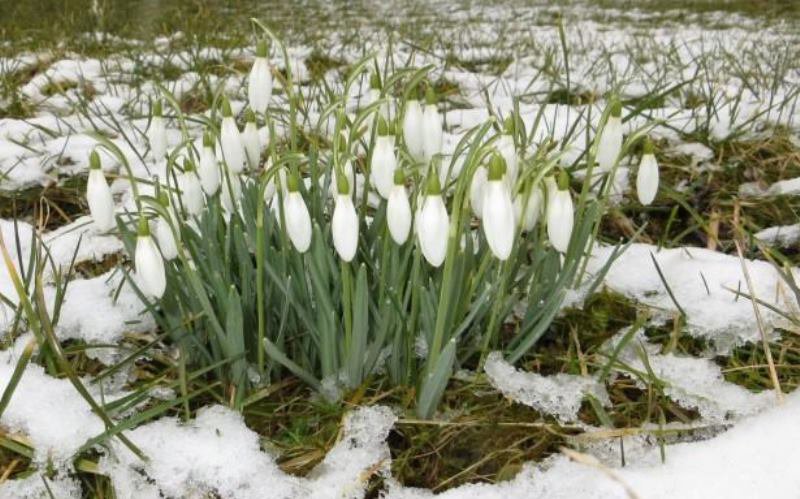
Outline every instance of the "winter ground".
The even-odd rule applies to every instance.
[[[468,129],[492,115],[509,113],[516,97],[525,123],[544,122],[536,141],[583,136],[597,124],[608,90],[619,90],[629,111],[641,111],[625,124],[627,132],[654,123],[651,135],[660,139],[665,211],[696,194],[696,179],[714,176],[736,179],[719,197],[741,200],[750,212],[764,208],[746,229],[765,245],[785,251],[788,264],[775,267],[751,239],[743,259],[737,255],[731,234],[712,230],[711,209],[679,220],[707,237],[680,236],[683,229],[636,233],[643,218],[621,198],[614,219],[636,226],[601,234],[587,271],[598,274],[621,236],[638,237],[610,267],[599,289],[576,288],[567,305],[578,308],[591,299],[590,292],[613,292],[634,304],[638,317],[618,327],[593,353],[604,367],[541,374],[510,365],[493,355],[483,373],[461,372],[465,380],[482,379],[514,403],[534,408],[538,423],[574,430],[565,441],[569,450],[527,464],[505,482],[454,486],[438,495],[447,498],[520,497],[796,497],[800,478],[797,474],[800,400],[794,393],[798,354],[783,338],[797,336],[797,298],[781,271],[793,276],[798,232],[793,202],[800,179],[798,31],[792,18],[764,18],[746,13],[600,8],[576,2],[563,9],[565,36],[562,44],[550,5],[475,7],[436,3],[439,13],[372,6],[370,18],[383,19],[394,35],[391,43],[352,12],[346,29],[324,23],[312,37],[295,30],[286,34],[298,81],[322,79],[332,88],[342,90],[341,70],[371,50],[398,66],[434,64],[434,75],[451,90],[444,104],[446,151],[452,151]],[[103,158],[121,211],[131,202],[128,183],[119,172],[124,159],[137,176],[164,174],[145,159],[146,111],[159,83],[171,91],[189,117],[187,134],[200,140],[203,92],[221,84],[236,110],[244,107],[244,76],[254,53],[252,42],[196,46],[183,34],[140,40],[86,32],[86,54],[59,48],[39,49],[23,40],[3,46],[0,69],[5,85],[0,108],[0,229],[17,269],[30,259],[30,234],[37,222],[28,212],[11,219],[12,204],[22,205],[31,193],[44,202],[42,236],[51,253],[43,298],[53,306],[62,271],[74,264],[95,264],[100,271],[72,277],[60,307],[57,337],[87,345],[86,356],[110,367],[131,351],[131,337],[152,339],[154,325],[135,294],[107,264],[124,249],[118,239],[98,234],[81,204],[66,212],[41,193],[64,188],[81,191],[97,132],[115,144],[122,155]],[[117,497],[363,497],[418,498],[432,495],[394,478],[389,436],[404,417],[399,408],[379,403],[346,411],[338,437],[303,477],[285,472],[272,448],[239,414],[212,401],[187,422],[169,414],[153,420],[144,415],[147,408],[178,401],[175,384],[154,383],[143,397],[135,376],[142,374],[130,364],[96,383],[84,377],[92,395],[113,409],[114,420],[131,422],[126,435],[150,458],[143,462],[117,440],[105,438],[106,426],[66,379],[51,378],[41,366],[29,365],[0,420],[1,445],[19,457],[4,458],[0,487],[1,497],[81,497],[90,494],[78,473],[108,476]],[[623,378],[695,415],[685,421],[650,418],[640,425],[597,426],[578,417],[587,400],[612,413],[617,402],[608,392],[613,380]],[[6,386],[30,337],[18,328],[14,287],[5,265],[0,268],[0,326],[6,347],[0,354],[0,386]],[[781,391],[728,375],[743,348],[759,351],[763,338],[777,346]],[[726,161],[733,144],[768,142],[780,133],[790,151],[784,167],[761,174],[762,165]],[[674,326],[679,317],[677,343],[699,341],[703,348],[670,348],[645,332]],[[326,130],[327,123],[318,123],[321,108],[313,109],[302,126]],[[353,110],[366,93],[366,80],[350,90]],[[766,374],[763,357],[753,355],[753,365],[735,367]],[[566,142],[562,162],[571,163],[581,148]],[[412,34],[405,16],[419,16],[419,33]],[[621,170],[618,192],[630,191],[625,170]],[[456,415],[443,410],[436,419],[446,426]],[[300,87],[313,104],[317,84]],[[15,462],[30,461],[27,473],[14,473]],[[174,145],[182,140],[177,127],[168,135]],[[275,54],[273,65],[282,69],[284,61]]]

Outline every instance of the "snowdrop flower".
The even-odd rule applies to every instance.
[[[349,263],[354,257],[356,253],[358,242],[359,228],[358,217],[350,193],[350,188],[345,175],[339,175],[337,185],[338,193],[336,197],[334,210],[331,221],[331,227],[334,246],[341,259]]]
[[[614,100],[611,104],[611,110],[607,120],[601,132],[597,153],[597,160],[600,172],[608,172],[615,164],[622,149],[623,135],[621,116],[621,104],[618,100]]]
[[[148,127],[147,135],[150,146],[151,155],[154,160],[159,160],[163,159],[166,153],[167,144],[167,140],[165,124],[162,115],[162,105],[160,100],[157,100],[153,106],[152,116],[149,128]]]
[[[220,175],[217,160],[214,151],[214,138],[210,133],[206,132],[203,138],[203,147],[200,156],[200,164],[197,172],[204,192],[210,196],[215,194],[219,188],[220,180]]]
[[[188,214],[193,216],[199,214],[202,210],[204,206],[204,202],[202,186],[193,162],[187,158],[184,162],[184,170],[178,179],[178,183],[181,193],[181,201]]]
[[[106,232],[114,228],[115,224],[113,199],[111,191],[102,171],[99,154],[94,150],[90,155],[90,169],[87,184],[86,196],[92,219],[100,231]]]
[[[647,205],[651,204],[655,197],[658,189],[659,181],[659,169],[657,161],[654,154],[654,148],[652,143],[649,138],[646,138],[643,148],[643,152],[636,178],[637,196],[642,205]]]
[[[355,186],[356,182],[354,169],[351,161],[348,158],[344,163],[341,169],[344,173],[349,186]],[[329,188],[329,194],[334,197],[338,194],[338,169],[334,168],[332,171],[332,176]],[[350,192],[351,197],[356,188],[352,188]]]
[[[178,250],[175,235],[169,221],[159,214],[155,222],[155,237],[162,254],[165,260],[170,261],[178,256]],[[167,212],[171,212],[168,198],[166,194],[162,192],[159,197],[160,202]]]
[[[485,188],[488,180],[488,171],[484,166],[480,166],[475,170],[470,186],[470,205],[473,213],[479,220],[482,216],[482,208]]]
[[[242,190],[240,177],[236,174],[228,173],[225,177],[221,187],[221,202],[224,209],[228,214],[232,213],[238,209],[240,199]]]
[[[440,183],[437,174],[430,174],[425,194],[421,200],[421,204],[416,217],[416,229],[419,245],[425,259],[434,267],[439,267],[445,259],[449,234],[449,217],[442,197]]]
[[[249,108],[246,113],[246,122],[244,130],[241,136],[242,141],[246,155],[247,163],[250,169],[256,169],[260,163],[261,147],[258,130],[256,123],[256,117],[254,112]]]
[[[423,120],[423,112],[419,101],[415,99],[411,99],[406,102],[405,110],[403,120],[403,137],[409,153],[415,161],[421,161],[424,157],[424,133],[422,124]]]
[[[434,93],[432,88],[428,87],[426,95],[426,105],[424,109],[422,121],[423,156],[425,160],[429,162],[434,156],[441,153],[443,140],[442,119],[437,107]]]
[[[282,193],[286,196],[287,190],[286,170],[282,166],[277,172],[269,174],[269,177],[265,186],[264,195],[264,199],[265,203],[270,203],[274,197],[277,191],[276,184],[276,176],[280,184]],[[272,159],[269,158],[265,166],[265,171],[270,172],[272,165]]]
[[[412,218],[411,208],[405,186],[405,176],[401,170],[397,169],[394,174],[393,186],[387,200],[387,222],[390,234],[395,243],[399,245],[404,244],[408,237],[410,230]]]
[[[245,164],[245,154],[244,147],[237,124],[234,119],[231,107],[228,100],[224,98],[222,106],[222,113],[223,117],[221,125],[220,140],[220,144],[223,158],[228,168],[232,173],[237,174],[243,171]]]
[[[164,263],[158,249],[150,233],[148,222],[143,216],[139,218],[138,233],[134,261],[136,274],[138,278],[141,289],[147,295],[154,298],[162,298],[166,287],[166,278],[165,274]]]
[[[565,254],[568,248],[574,223],[573,203],[569,190],[567,173],[562,172],[557,183],[552,177],[546,178],[548,200],[547,201],[546,217],[548,238],[556,250]]]
[[[527,232],[533,230],[542,212],[544,196],[542,190],[539,186],[533,186],[527,196],[527,198],[522,194],[516,197],[514,202],[515,206],[515,211],[518,222],[522,229]]]
[[[506,121],[504,133],[497,139],[496,148],[504,160],[506,166],[504,178],[510,190],[515,186],[518,175],[518,158],[513,135],[513,129],[514,125],[513,118],[509,117]]]
[[[482,208],[483,221],[482,226],[486,239],[493,254],[500,260],[506,260],[510,255],[513,244],[515,232],[515,222],[514,209],[507,183],[503,178],[507,174],[504,159],[499,154],[495,154],[490,163]]]
[[[394,186],[394,174],[397,167],[397,159],[394,152],[395,138],[391,131],[389,126],[384,119],[380,116],[378,127],[378,134],[372,155],[370,169],[372,181],[381,197],[387,200]]]
[[[268,107],[271,97],[273,84],[271,70],[267,57],[268,55],[268,48],[266,40],[260,40],[257,46],[256,53],[256,57],[248,78],[248,100],[250,108],[259,113],[264,114]]]
[[[302,196],[299,191],[299,179],[297,173],[292,173],[287,180],[287,194],[284,198],[283,203],[283,212],[286,223],[286,229],[289,237],[295,249],[301,253],[305,252],[309,249],[312,235],[312,230],[310,216],[308,209]]]

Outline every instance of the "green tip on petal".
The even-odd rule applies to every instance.
[[[378,121],[377,132],[379,136],[386,136],[391,134],[389,129],[389,125],[383,116],[379,116]]]
[[[438,176],[434,170],[429,176],[427,181],[426,190],[426,195],[441,195],[442,190]]]
[[[288,176],[287,181],[287,190],[290,192],[299,192],[300,182],[299,175],[296,171],[292,171]]]
[[[569,187],[569,183],[570,183],[568,174],[565,170],[561,170],[558,175],[557,182],[559,190],[567,190]]]
[[[227,98],[223,98],[222,105],[222,113],[223,117],[232,117],[233,115],[230,103],[228,99]]]
[[[158,201],[163,207],[168,208],[170,203],[166,192],[162,191],[158,193]]]
[[[370,87],[371,89],[380,90],[381,88],[381,83],[380,76],[377,72],[373,72],[370,77]]]
[[[152,112],[152,113],[154,117],[162,117],[163,112],[161,100],[156,100],[153,105]]]
[[[344,172],[340,172],[336,175],[337,179],[337,190],[340,195],[345,195],[349,194],[349,183],[347,179],[347,176],[342,173]]]
[[[504,131],[506,134],[513,135],[514,133],[515,125],[515,121],[513,116],[510,116],[505,119],[504,124]]]
[[[501,180],[506,170],[506,164],[504,159],[500,154],[495,152],[493,155],[488,168],[488,180],[493,181]]]
[[[436,97],[435,92],[432,86],[428,86],[426,90],[425,99],[427,104],[431,105],[432,104],[436,104]]]
[[[406,177],[404,172],[401,168],[397,168],[394,173],[394,184],[397,185],[404,185]]]
[[[193,162],[190,158],[185,158],[183,166],[184,172],[190,172],[195,170],[195,166]]]
[[[140,215],[138,223],[137,233],[139,237],[146,237],[150,236],[150,231],[149,224],[146,218]]]
[[[100,157],[97,151],[93,150],[90,154],[89,160],[90,164],[90,169],[101,169],[101,164]]]
[[[614,98],[611,103],[611,108],[610,112],[611,116],[619,118],[620,116],[621,118],[622,110],[622,105],[620,101],[618,99]]]
[[[266,39],[262,39],[257,43],[256,52],[256,56],[262,58],[266,58],[268,53],[268,43]]]
[[[209,132],[207,130],[204,134],[203,139],[203,146],[206,147],[213,148],[215,144],[214,136]]]
[[[245,118],[246,122],[256,122],[256,116],[253,110],[249,108],[248,108],[245,113]]]
[[[643,154],[647,155],[648,154],[654,154],[655,149],[653,143],[649,137],[645,137],[643,147]]]

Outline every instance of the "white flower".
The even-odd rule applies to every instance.
[[[248,82],[248,100],[250,108],[261,114],[265,113],[271,100],[272,88],[273,84],[271,71],[267,57],[268,48],[265,40],[258,42],[256,53],[256,57],[249,75]]]
[[[397,167],[397,159],[394,152],[395,138],[391,135],[377,135],[375,144],[371,159],[370,174],[372,181],[381,197],[387,200],[394,184],[394,173]],[[382,127],[382,120],[379,129]]]
[[[185,209],[189,215],[196,215],[200,213],[204,207],[204,201],[203,192],[200,180],[195,169],[194,165],[188,158],[184,163],[184,172],[178,178],[178,183],[181,193],[181,200]]]
[[[270,203],[277,191],[276,186],[276,175],[279,180],[283,195],[286,195],[287,191],[286,169],[282,166],[277,172],[271,173],[265,186],[264,195],[264,199],[266,203]],[[265,170],[269,172],[272,167],[271,157],[269,158],[265,166]]]
[[[349,186],[344,178],[339,179],[338,193],[336,197],[334,210],[331,221],[331,228],[334,246],[341,259],[349,263],[354,257],[356,253],[358,243],[359,229],[358,217],[349,190]]]
[[[597,161],[600,172],[609,172],[617,161],[622,148],[623,137],[623,133],[621,117],[621,105],[617,100],[611,104],[611,111],[605,125],[602,129],[597,152]]]
[[[408,237],[410,231],[412,216],[410,204],[404,183],[404,176],[401,170],[397,170],[393,180],[393,186],[388,197],[387,206],[387,223],[390,234],[395,243],[400,245],[404,244]]]
[[[348,186],[352,186],[356,186],[355,172],[351,161],[348,158],[345,162],[342,168],[344,171]],[[328,189],[329,193],[333,198],[338,194],[338,176],[337,169],[333,167],[331,182]],[[355,187],[350,190],[351,197],[355,189]]]
[[[244,168],[246,159],[243,142],[241,138],[239,130],[233,116],[230,104],[227,99],[223,101],[223,116],[221,126],[220,139],[220,143],[222,155],[224,161],[231,172],[237,174],[242,172]]]
[[[510,255],[513,244],[516,229],[515,224],[514,209],[508,187],[504,179],[505,170],[504,161],[501,156],[495,155],[490,165],[488,180],[485,190],[482,208],[482,227],[492,253],[500,260],[506,260]]]
[[[566,253],[570,240],[574,222],[573,203],[568,187],[566,177],[564,176],[560,179],[561,185],[560,187],[553,178],[546,179],[548,197],[546,215],[548,237],[551,243],[556,250],[562,253]]]
[[[153,107],[153,115],[151,119],[150,125],[147,131],[147,135],[150,146],[151,157],[155,160],[162,160],[166,154],[167,140],[165,124],[162,115],[162,106],[160,101],[156,101]]]
[[[434,267],[439,267],[445,259],[449,234],[449,217],[441,193],[441,189],[437,175],[430,174],[426,193],[421,199],[421,204],[416,217],[416,229],[419,245],[425,259]]]
[[[503,134],[497,139],[496,148],[504,160],[506,165],[506,172],[504,176],[504,179],[510,190],[514,188],[518,175],[518,159],[513,137],[508,134]]]
[[[155,236],[164,259],[168,261],[178,257],[178,250],[175,236],[169,222],[160,216],[159,216],[155,223]]]
[[[165,274],[164,263],[157,247],[153,239],[150,235],[148,223],[142,216],[139,222],[139,227],[134,261],[136,274],[142,291],[150,297],[159,298],[163,296],[166,286],[166,278]]]
[[[436,155],[441,154],[443,138],[442,118],[435,103],[432,89],[429,87],[428,92],[427,103],[424,109],[422,122],[423,144],[423,158],[428,162]]]
[[[420,161],[424,158],[423,131],[422,123],[423,119],[423,112],[419,101],[414,99],[407,101],[403,121],[403,137],[410,154],[416,161]]]
[[[659,169],[657,161],[655,157],[652,143],[647,139],[645,143],[643,152],[636,178],[637,196],[642,205],[650,205],[655,198],[658,189],[659,181]]]
[[[482,214],[482,208],[485,188],[487,183],[488,175],[487,169],[483,166],[479,166],[475,171],[470,186],[470,205],[473,213],[477,218],[481,218]]]
[[[90,155],[90,170],[87,183],[87,189],[86,196],[92,219],[100,231],[107,232],[115,227],[114,208],[114,204],[112,194],[101,168],[99,154],[94,150]]]
[[[259,166],[261,153],[261,147],[258,129],[256,123],[255,114],[249,109],[246,114],[246,122],[244,130],[241,136],[246,155],[247,163],[250,169],[255,169]]]
[[[515,211],[518,222],[524,231],[531,231],[535,227],[542,212],[544,196],[541,188],[537,186],[533,186],[526,198],[522,195],[517,196],[514,201],[515,207]]]
[[[309,249],[312,235],[312,229],[309,211],[299,190],[299,180],[295,174],[292,174],[287,181],[288,192],[283,201],[283,211],[286,223],[286,227],[289,238],[297,251],[304,253]]]
[[[197,172],[204,192],[210,196],[215,194],[219,188],[220,182],[220,174],[216,157],[214,151],[214,139],[209,133],[205,133],[203,141],[203,147],[200,156],[200,164]]]
[[[228,214],[232,213],[238,209],[242,191],[241,180],[237,174],[229,173],[223,180],[221,187],[221,202],[224,209]]]

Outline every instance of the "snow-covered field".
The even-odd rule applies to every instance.
[[[714,249],[633,242],[617,258],[613,238],[600,234],[587,261],[587,273],[603,277],[601,286],[582,285],[570,290],[562,308],[579,307],[595,292],[606,289],[633,302],[643,319],[614,331],[596,355],[614,359],[609,368],[551,374],[528,373],[492,352],[481,372],[459,371],[466,380],[482,377],[509,400],[534,408],[544,420],[579,428],[566,451],[526,465],[513,479],[495,484],[466,484],[435,495],[442,498],[797,497],[800,481],[796,463],[800,460],[800,395],[790,392],[795,386],[757,392],[726,379],[718,362],[744,345],[760,345],[798,332],[796,295],[786,277],[796,271],[759,258],[743,258],[723,243]],[[433,67],[430,78],[455,88],[440,104],[444,127],[442,154],[449,158],[472,127],[517,110],[527,129],[536,131],[523,155],[533,156],[547,139],[559,143],[563,168],[580,161],[586,137],[599,128],[609,91],[620,95],[628,118],[623,124],[626,136],[644,128],[660,144],[659,161],[681,163],[688,181],[664,187],[686,193],[689,176],[723,169],[716,147],[729,141],[762,140],[780,128],[799,151],[800,37],[792,21],[754,19],[733,13],[693,14],[677,22],[651,17],[646,11],[594,10],[580,4],[565,9],[563,38],[547,17],[556,7],[481,7],[452,9],[437,1],[444,24],[420,23],[420,29],[436,31],[433,43],[422,47],[405,39],[396,12],[376,4],[372,16],[384,18],[394,37],[359,26],[357,39],[336,31],[323,33],[322,42],[287,38],[287,50],[299,91],[309,107],[299,126],[330,137],[336,124],[319,97],[321,82],[333,93],[348,90],[346,111],[352,113],[368,104],[369,79],[366,74],[347,88],[337,65],[312,75],[321,48],[344,67],[373,50],[379,65]],[[35,473],[9,478],[0,470],[0,497],[81,497],[87,494],[75,471],[108,475],[117,498],[208,497],[238,498],[363,497],[374,476],[384,480],[373,496],[402,499],[433,497],[432,492],[405,486],[392,476],[392,456],[387,438],[402,412],[391,405],[354,406],[345,418],[335,444],[306,477],[283,472],[269,447],[238,412],[213,399],[185,422],[174,412],[152,420],[145,411],[181,397],[177,383],[155,383],[143,398],[131,387],[137,374],[132,363],[96,383],[87,373],[82,380],[94,399],[116,405],[113,420],[132,422],[123,433],[148,459],[135,456],[122,440],[107,435],[108,426],[66,377],[51,377],[42,365],[28,364],[0,417],[1,445],[27,448]],[[185,121],[168,120],[167,148],[191,141],[200,148],[209,110],[188,105],[209,89],[221,88],[237,115],[247,104],[247,75],[256,46],[191,47],[180,34],[144,41],[110,38],[108,55],[92,57],[60,50],[7,52],[0,60],[0,76],[34,73],[0,101],[0,109],[19,99],[31,109],[30,115],[0,117],[0,213],[9,213],[14,194],[59,187],[87,176],[90,154],[102,140],[116,147],[101,149],[102,167],[110,181],[118,215],[136,209],[129,177],[167,178],[166,166],[149,158],[150,101],[165,87],[185,109]],[[31,217],[0,219],[8,264],[18,271],[32,259],[31,234],[37,232],[50,252],[42,273],[42,301],[57,315],[56,338],[86,343],[87,356],[109,366],[129,355],[129,347],[115,348],[133,335],[154,339],[156,323],[116,265],[96,275],[71,274],[63,296],[65,271],[78,264],[103,263],[127,251],[121,238],[101,232],[86,212],[60,215],[54,207],[36,213],[49,218],[46,230]],[[583,422],[577,415],[588,396],[612,410],[606,383],[631,373],[645,373],[636,382],[645,391],[652,376],[672,402],[698,415],[690,422],[648,423],[623,434]],[[20,322],[20,304],[10,268],[0,264],[0,329],[7,349],[0,351],[0,388],[9,386],[26,347],[37,339]],[[681,316],[685,336],[704,341],[707,348],[689,354],[666,350],[645,335],[645,328],[661,326]],[[739,186],[742,200],[797,196],[800,179],[782,178]],[[754,234],[763,244],[780,249],[795,248],[800,234],[796,220],[779,219]],[[638,155],[630,155],[618,165],[610,210],[631,204]],[[262,142],[285,139],[291,132],[285,122],[258,129]],[[276,79],[272,107],[288,107],[287,96]],[[269,63],[278,71],[286,70],[283,54],[273,49]],[[653,436],[664,430],[688,437],[664,441]],[[172,68],[168,77],[152,78],[163,67]],[[456,161],[450,175],[457,178],[461,164]],[[618,449],[625,440],[624,468]],[[439,412],[433,418],[444,421],[451,415]],[[202,72],[218,64],[226,71]]]

